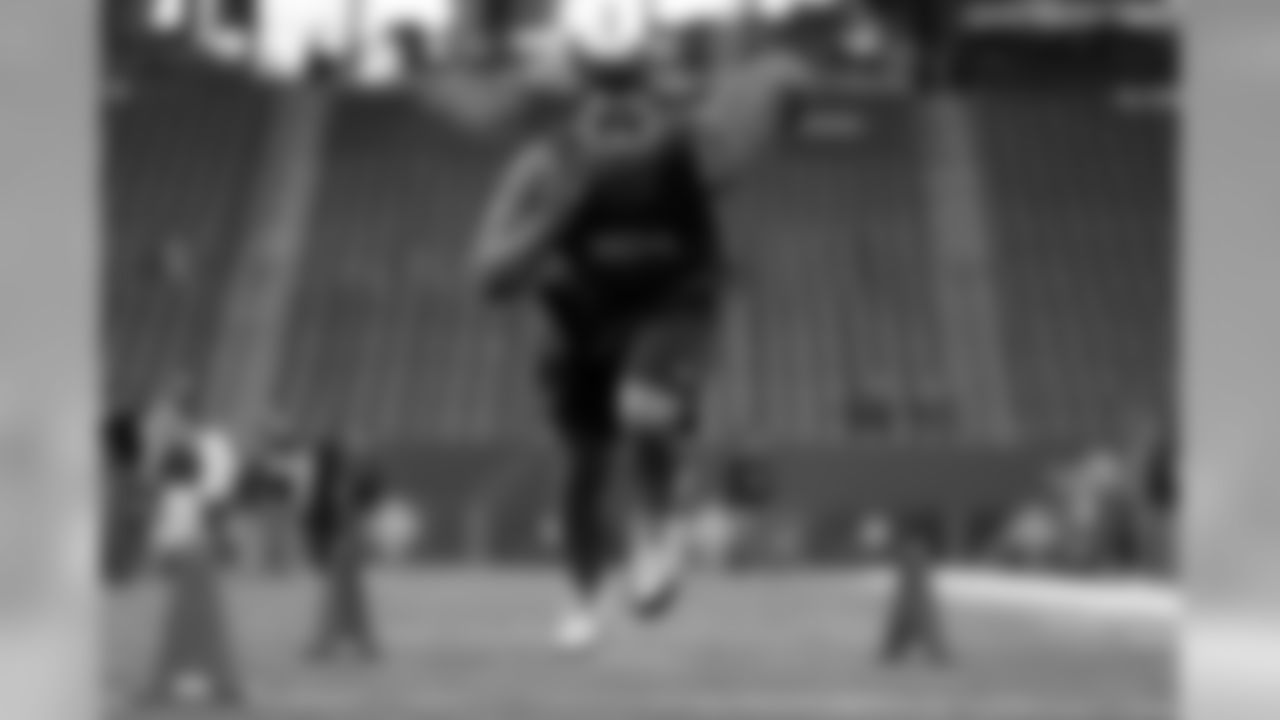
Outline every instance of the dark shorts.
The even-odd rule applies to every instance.
[[[639,307],[615,310],[596,308],[591,316],[566,314],[552,309],[553,341],[544,367],[552,417],[559,431],[571,440],[612,438],[620,427],[620,393],[630,383],[640,384],[673,400],[679,408],[682,424],[695,424],[700,396],[712,359],[718,308],[712,291],[675,293]]]

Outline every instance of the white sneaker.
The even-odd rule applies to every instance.
[[[613,608],[614,591],[607,585],[599,590],[597,597],[591,600],[577,599],[560,619],[555,632],[555,643],[564,650],[573,651],[582,651],[598,645],[604,635],[608,619]]]
[[[666,521],[660,530],[639,543],[631,567],[631,589],[635,610],[643,617],[652,619],[662,615],[671,607],[678,593],[686,562],[686,543],[682,523],[676,520]]]
[[[599,643],[603,629],[601,619],[595,612],[582,608],[576,608],[569,612],[560,620],[555,633],[555,644],[563,650],[577,652],[589,649]]]

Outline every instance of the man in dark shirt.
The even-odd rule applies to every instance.
[[[725,280],[725,250],[717,220],[717,194],[738,167],[732,160],[750,146],[750,131],[733,132],[723,123],[728,117],[763,138],[788,73],[777,71],[784,63],[761,64],[755,80],[738,75],[692,101],[666,92],[643,62],[620,61],[592,67],[587,87],[562,126],[522,148],[500,181],[481,228],[475,259],[481,286],[495,297],[521,296],[535,298],[551,330],[544,367],[551,416],[568,464],[562,518],[567,566],[577,602],[558,631],[559,642],[571,648],[589,646],[597,638],[614,573],[626,558],[635,609],[645,618],[660,615],[675,597],[684,553],[676,502],[690,447],[698,428],[699,395],[706,377]],[[628,490],[627,525],[620,524],[614,513],[612,490]],[[614,488],[617,473],[627,482]]]

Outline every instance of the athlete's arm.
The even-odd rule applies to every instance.
[[[776,50],[747,62],[743,68],[729,70],[716,81],[705,99],[696,110],[692,120],[700,151],[704,175],[714,186],[723,187],[739,177],[773,146],[782,131],[786,106],[796,94],[814,83],[816,74],[807,62],[797,54],[783,50]]]
[[[471,271],[479,285],[488,293],[503,295],[530,282],[541,267],[553,225],[559,220],[564,209],[564,184],[552,146],[545,144],[533,144],[519,151],[504,172],[482,215],[471,258]]]

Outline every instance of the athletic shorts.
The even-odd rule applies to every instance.
[[[581,315],[572,319],[552,311],[555,338],[544,367],[552,417],[559,431],[572,440],[613,438],[620,426],[620,395],[629,384],[639,384],[649,391],[663,394],[676,403],[682,425],[695,424],[700,394],[711,363],[716,325],[716,304],[710,292],[674,294],[660,301],[626,311],[598,311],[585,320]]]

